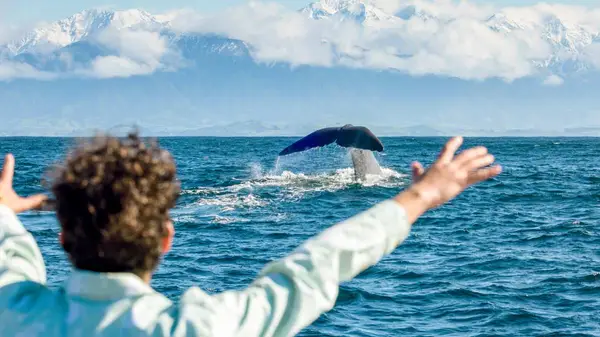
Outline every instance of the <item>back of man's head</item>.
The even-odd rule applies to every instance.
[[[130,272],[140,275],[150,272],[158,265],[162,251],[162,243],[168,235],[169,211],[175,204],[180,191],[176,176],[175,165],[169,153],[156,145],[144,143],[135,133],[125,138],[119,138],[108,136],[99,136],[76,147],[68,156],[65,163],[54,172],[52,186],[52,190],[56,198],[56,213],[62,228],[62,238],[63,246],[74,266],[79,269],[98,272]]]

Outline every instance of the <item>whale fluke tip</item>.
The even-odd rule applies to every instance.
[[[380,152],[384,150],[383,144],[367,127],[361,126],[354,126],[349,123],[341,127],[328,127],[317,130],[292,144],[281,151],[278,156],[284,156],[292,153],[305,151],[313,148],[325,146],[335,142],[340,146],[350,148],[355,148]]]

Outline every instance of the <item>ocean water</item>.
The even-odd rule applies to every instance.
[[[298,335],[308,336],[600,336],[600,138],[466,138],[465,146],[486,145],[504,167],[504,172],[495,179],[469,189],[453,201],[424,215],[414,226],[411,235],[398,249],[355,279],[342,285],[336,306]],[[197,285],[210,293],[242,288],[251,282],[261,268],[270,261],[282,257],[311,236],[403,190],[410,182],[410,162],[417,159],[428,165],[434,160],[446,138],[382,138],[387,151],[376,156],[385,170],[384,177],[363,183],[354,182],[350,159],[345,149],[331,146],[277,159],[277,152],[296,139],[290,138],[164,138],[159,141],[174,154],[184,191],[173,214],[176,230],[174,249],[165,258],[152,283],[153,287],[175,301],[190,286]],[[42,172],[59,159],[74,140],[57,138],[2,138],[0,142],[1,151],[14,153],[16,158],[15,187],[20,194],[39,192]],[[68,274],[69,265],[57,241],[58,225],[52,213],[28,213],[20,217],[37,239],[46,262],[50,287],[58,287]]]

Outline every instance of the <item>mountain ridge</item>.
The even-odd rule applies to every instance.
[[[327,123],[295,125],[282,123],[267,123],[255,120],[246,120],[237,122],[182,128],[163,129],[152,127],[138,127],[144,136],[157,137],[290,137],[294,138],[303,137],[318,129],[326,127],[340,127],[345,123]],[[379,137],[448,137],[458,135],[470,137],[600,137],[600,126],[594,126],[557,129],[539,129],[531,128],[498,130],[454,127],[448,126],[432,126],[424,124],[420,124],[405,126],[388,126],[380,124],[367,124],[366,126]],[[92,128],[83,128],[75,124],[71,126],[71,131],[66,131],[42,134],[38,132],[12,133],[8,131],[0,130],[0,137],[84,137],[92,135],[96,130]],[[117,133],[132,129],[135,125],[121,125]]]
[[[42,65],[49,62],[38,60],[49,58],[55,63],[65,63],[61,54],[77,57],[69,47],[88,43],[93,50],[97,44],[97,37],[109,30],[123,31],[127,30],[157,34],[158,38],[165,39],[170,47],[176,46],[176,51],[194,49],[198,54],[252,58],[254,45],[250,42],[234,38],[221,33],[194,32],[176,31],[172,24],[178,20],[178,15],[162,14],[154,15],[139,9],[114,10],[98,9],[90,9],[38,28],[0,47],[5,60],[22,62],[42,71],[48,70]],[[506,10],[501,10],[486,16],[480,15],[474,24],[482,25],[499,34],[520,36],[530,34],[538,34],[551,51],[545,55],[531,55],[530,63],[544,74],[550,72],[561,76],[595,69],[596,59],[590,60],[588,49],[591,45],[600,44],[600,28],[578,23],[569,23],[540,6],[540,20],[530,19]],[[336,20],[341,22],[349,20],[369,29],[387,29],[392,35],[395,30],[417,22],[425,23],[431,21],[435,24],[452,24],[454,17],[443,17],[432,12],[423,6],[409,2],[390,13],[369,2],[354,0],[323,0],[312,3],[296,11],[313,21]],[[343,59],[335,64],[345,64],[353,59],[352,51],[345,51],[342,47],[336,56]],[[186,59],[193,60],[200,56],[187,52]],[[338,41],[329,41],[323,38],[335,48],[339,45]],[[214,43],[214,37],[220,37],[219,45]],[[198,44],[206,44],[205,49],[198,48]],[[213,39],[211,43],[200,40]],[[87,51],[76,50],[83,55]],[[90,56],[99,56],[91,51]],[[363,49],[370,47],[354,46]],[[495,51],[504,53],[509,52],[501,50]]]
[[[540,6],[523,9],[484,10],[470,7],[427,7],[422,0],[403,0],[403,7],[377,7],[377,2],[328,0],[290,11],[278,5],[258,3],[211,15],[200,15],[192,11],[178,11],[155,15],[141,10],[119,11],[101,9],[45,25],[28,39],[18,38],[12,49],[21,51],[9,56],[6,47],[0,59],[0,99],[3,103],[1,135],[87,135],[95,129],[110,129],[115,125],[137,125],[153,134],[172,135],[299,136],[321,126],[340,122],[372,126],[382,135],[516,135],[599,135],[594,126],[600,124],[598,87],[599,83],[600,51],[595,30],[600,23],[570,7]],[[264,122],[244,123],[249,120]]]

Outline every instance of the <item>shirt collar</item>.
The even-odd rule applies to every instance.
[[[68,296],[80,297],[95,300],[109,300],[127,297],[138,296],[146,294],[156,294],[156,292],[137,275],[130,273],[100,273],[82,270],[74,269],[64,285],[64,290]]]

